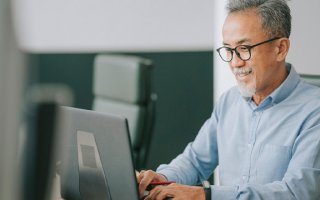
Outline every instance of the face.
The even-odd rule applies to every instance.
[[[257,95],[265,96],[271,93],[279,84],[280,76],[279,71],[281,67],[279,67],[280,63],[284,64],[284,60],[279,60],[277,45],[277,39],[275,41],[257,46],[251,49],[251,58],[246,61],[241,60],[234,52],[233,59],[229,63],[231,69],[234,74],[239,86],[240,91],[243,96],[251,97]],[[239,45],[252,45],[270,39],[263,31],[258,14],[252,10],[239,12],[229,14],[226,19],[223,28],[223,42],[225,46],[233,48]]]

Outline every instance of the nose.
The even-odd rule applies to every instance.
[[[234,52],[232,60],[229,62],[230,66],[236,68],[241,67],[245,65],[245,61],[244,61],[241,59],[240,58],[237,54],[238,53]]]

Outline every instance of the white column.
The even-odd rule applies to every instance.
[[[22,192],[19,189],[20,184],[16,181],[20,177],[18,167],[19,169],[17,157],[18,134],[19,128],[19,122],[22,111],[20,106],[21,102],[24,70],[22,64],[22,55],[17,48],[12,27],[10,11],[10,0],[0,0],[0,199],[10,199],[14,200],[19,199],[18,195]]]
[[[235,85],[235,81],[227,63],[223,62],[216,51],[214,51],[214,98],[215,102],[218,100],[221,95],[221,94],[234,85]],[[221,0],[217,1],[213,1],[215,2],[214,9],[214,49],[216,49],[221,46],[222,46],[223,41],[222,36],[222,27],[227,13],[225,8],[227,0]],[[218,176],[219,176],[219,172],[218,168],[217,168],[214,173],[214,181],[215,185],[219,185],[219,181]]]
[[[214,100],[217,101],[221,94],[231,87],[235,85],[236,83],[229,67],[227,63],[223,62],[216,51],[214,51]],[[214,9],[214,48],[216,49],[221,46],[222,46],[223,41],[222,36],[222,27],[227,13],[225,8],[227,0],[221,0],[217,1],[213,1],[215,2]]]

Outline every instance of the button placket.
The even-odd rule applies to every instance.
[[[253,111],[252,116],[252,121],[249,131],[250,129],[249,133],[248,144],[247,143],[248,152],[246,168],[245,172],[242,178],[243,182],[248,183],[250,180],[251,175],[252,171],[252,164],[253,160],[252,159],[254,155],[252,154],[254,153],[253,150],[255,146],[256,136],[260,119],[262,114],[262,112]]]

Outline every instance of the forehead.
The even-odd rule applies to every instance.
[[[252,10],[247,10],[249,11],[245,11],[235,12],[228,15],[224,23],[222,32],[223,36],[224,43],[226,44],[233,45],[240,44],[244,42],[246,42],[255,41],[265,37],[265,33],[263,31],[261,23],[260,17],[256,11]]]

